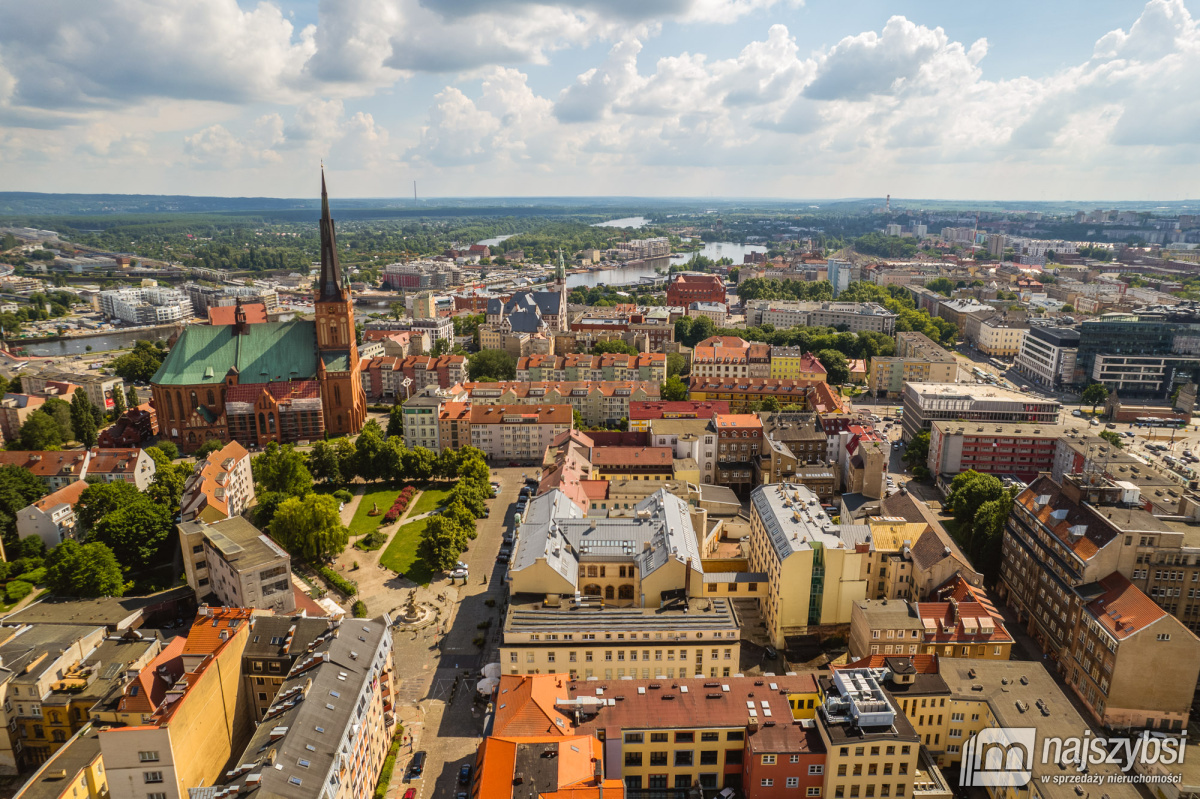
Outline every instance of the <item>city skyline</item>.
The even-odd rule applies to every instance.
[[[165,11],[137,1],[20,5],[5,1],[0,44],[0,153],[8,191],[304,197],[311,193],[309,168],[323,158],[338,174],[343,197],[406,197],[416,180],[421,196],[873,197],[882,196],[1039,201],[1093,198],[1176,201],[1194,196],[1200,106],[1182,89],[1200,79],[1200,34],[1194,2],[1015,4],[994,20],[948,3],[862,3],[854,11],[782,0],[653,0],[649,3],[400,1],[353,5],[188,0]]]

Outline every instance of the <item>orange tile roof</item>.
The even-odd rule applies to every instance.
[[[995,609],[976,602],[926,602],[916,603],[917,617],[923,621],[930,620],[936,624],[936,630],[926,626],[924,642],[928,643],[949,644],[984,644],[1007,643],[1014,641],[998,615],[993,615]],[[976,619],[975,633],[967,633],[964,623],[964,619]],[[991,622],[993,632],[989,634],[979,632],[983,621]]]
[[[89,486],[86,481],[78,480],[52,493],[32,504],[40,510],[45,511],[59,504],[67,504],[73,507],[78,501],[82,493]]]
[[[473,796],[477,799],[501,799],[514,796],[517,760],[520,749],[531,746],[536,751],[549,747],[556,749],[556,756],[552,761],[557,768],[553,786],[529,785],[523,784],[521,796],[536,796],[540,799],[624,799],[624,789],[622,781],[615,779],[596,779],[597,769],[603,766],[603,747],[599,740],[591,736],[552,737],[536,736],[490,736],[481,743],[477,757],[478,778]]]
[[[1117,571],[1097,582],[1105,592],[1085,606],[1088,611],[1105,630],[1119,640],[1124,640],[1167,615],[1153,600]]]
[[[222,481],[222,477],[228,474],[223,464],[231,458],[236,462],[230,466],[230,470],[250,453],[236,441],[232,441],[221,449],[209,454],[207,458],[197,463],[192,475],[187,479],[191,486],[184,486],[188,489],[182,499],[182,506],[185,511],[196,512],[204,505],[215,508],[221,513],[228,517],[228,494],[222,490],[222,497],[217,497],[217,489],[226,487],[227,480]]]
[[[239,305],[229,305],[225,306],[213,306],[208,308],[208,314],[209,324],[216,326],[232,325],[236,323],[236,315]],[[240,305],[245,314],[247,324],[259,324],[268,322],[267,313],[264,303],[247,303]]]
[[[591,461],[594,467],[633,466],[657,466],[671,468],[674,462],[674,450],[669,447],[614,447],[602,446],[593,448],[591,454]]]
[[[87,454],[84,450],[68,450],[66,451],[0,451],[0,466],[15,465],[40,477],[65,476],[73,475],[82,478],[83,464]]]
[[[630,409],[629,416],[630,420],[644,420],[682,418],[710,418],[716,414],[729,412],[729,403],[725,401],[666,401],[662,402],[640,401],[630,402]]]
[[[246,628],[253,613],[253,609],[243,608],[221,608],[213,607],[207,615],[198,615],[188,633],[183,655],[216,655],[236,633],[237,630]]]
[[[762,422],[760,418],[757,414],[718,414],[713,417],[714,424],[720,429],[762,429]]]
[[[181,656],[187,639],[178,635],[149,663],[140,671],[135,679],[125,688],[124,696],[118,701],[117,712],[151,714],[159,707],[166,692],[183,674],[183,668]]]
[[[934,654],[920,654],[903,656],[895,655],[874,654],[842,665],[832,665],[831,670],[870,668],[882,668],[886,666],[888,660],[910,660],[917,674],[937,674],[939,670],[938,656]]]
[[[574,725],[569,715],[559,712],[554,705],[558,698],[567,698],[567,674],[546,674],[542,675],[501,675],[494,702],[496,707],[492,733],[501,736],[566,736],[574,733]]]
[[[747,349],[751,343],[737,336],[712,336],[697,343],[696,347],[708,347],[719,346],[740,349]]]
[[[566,404],[546,405],[488,405],[476,404],[471,407],[471,425],[513,423],[505,421],[506,417],[529,417],[529,421],[539,424],[571,424],[573,420],[573,411],[571,406]]]
[[[138,459],[142,451],[140,448],[110,448],[104,449],[92,448],[88,468],[88,474],[108,474],[113,473],[132,474]]]
[[[1015,502],[1021,505],[1032,514],[1056,536],[1068,548],[1085,561],[1097,554],[1101,548],[1111,542],[1116,535],[1115,531],[1093,515],[1091,511],[1076,504],[1062,494],[1061,487],[1048,476],[1043,476],[1034,481],[1028,488],[1017,496]],[[1072,536],[1070,528],[1081,525],[1087,527],[1083,536]],[[1041,495],[1049,498],[1047,503],[1039,506],[1037,500]]]
[[[472,405],[468,402],[447,402],[442,404],[439,413],[439,421],[461,421],[470,418]]]
[[[590,501],[598,501],[607,499],[610,481],[606,480],[581,480],[580,484],[585,494]]]

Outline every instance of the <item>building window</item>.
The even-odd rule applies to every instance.
[[[674,753],[674,767],[685,767],[693,765],[694,755],[692,750],[676,750]]]
[[[818,785],[813,787],[808,787],[806,791],[806,796],[811,797],[819,797],[821,794],[821,789]]]
[[[158,751],[139,751],[139,762],[156,762],[160,759]]]
[[[776,764],[776,754],[764,754],[761,761],[762,765],[772,765]]]
[[[824,772],[824,766],[819,764],[815,765],[809,765],[807,774],[811,775],[822,775]]]
[[[795,788],[799,787],[799,777],[786,777],[786,788]]]
[[[760,782],[761,787],[773,787],[773,778],[762,778]]]
[[[159,771],[149,771],[144,773],[144,781],[146,784],[159,783],[163,783],[163,772]]]

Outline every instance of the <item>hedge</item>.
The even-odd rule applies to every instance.
[[[317,567],[317,571],[335,588],[348,597],[353,596],[357,594],[357,588],[355,584],[327,566],[322,565]]]

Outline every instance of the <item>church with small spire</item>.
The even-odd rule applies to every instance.
[[[321,243],[314,318],[248,325],[240,307],[231,325],[192,325],[186,328],[151,381],[152,398],[162,437],[172,441],[184,452],[192,452],[209,439],[262,446],[272,443],[304,443],[322,439],[327,435],[353,435],[361,431],[366,419],[366,398],[361,375],[351,293],[340,266],[334,225],[330,212],[324,173],[322,168],[320,232]]]

